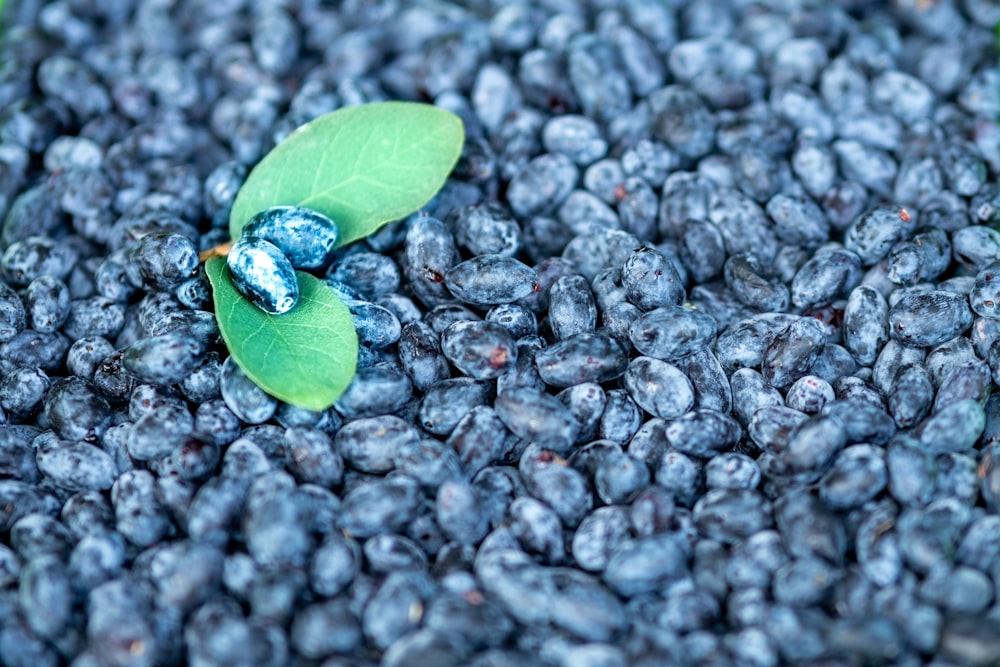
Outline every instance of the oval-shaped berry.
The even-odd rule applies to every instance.
[[[647,311],[664,306],[678,305],[685,300],[685,291],[683,283],[674,265],[669,258],[657,249],[642,247],[630,255],[623,264],[621,278],[628,300],[642,310]]]
[[[972,325],[973,316],[966,296],[940,290],[932,290],[928,292],[908,295],[899,300],[889,311],[889,332],[892,338],[905,345],[915,347],[925,347],[937,345],[956,337]]]
[[[693,386],[688,378],[674,366],[658,359],[640,356],[633,360],[625,374],[624,385],[632,399],[642,408],[654,416],[666,419],[676,419],[688,411],[693,407],[695,399]]]
[[[605,335],[594,333],[580,333],[540,350],[534,357],[539,376],[548,385],[559,387],[568,387],[585,382],[606,382],[621,376],[628,366],[628,356],[624,348],[617,340]]]
[[[294,268],[309,269],[316,269],[328,264],[336,247],[338,236],[338,230],[335,223],[328,217],[308,208],[293,206],[276,206],[264,210],[253,217],[242,230],[242,238],[257,238],[270,242],[283,253]]]
[[[280,314],[290,311],[298,301],[299,289],[293,266],[277,246],[262,238],[245,236],[234,244],[227,257],[227,264],[231,273],[234,286],[245,297],[264,311],[273,314]]]
[[[538,275],[534,270],[514,258],[504,255],[481,255],[460,263],[448,270],[444,278],[446,286],[459,300],[476,305],[494,305],[513,302],[529,295],[538,288]]]
[[[629,328],[629,338],[641,354],[665,360],[677,359],[688,355],[710,344],[715,337],[717,326],[715,319],[700,311],[680,306],[665,306],[647,312],[634,321]]]

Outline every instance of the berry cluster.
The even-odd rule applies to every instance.
[[[331,261],[338,238],[337,227],[331,219],[310,209],[293,206],[277,206],[266,209],[254,216],[244,228],[241,238],[233,245],[226,259],[235,288],[251,302],[266,312],[273,314],[286,313],[296,305],[299,295],[295,269],[317,270],[327,266]]]

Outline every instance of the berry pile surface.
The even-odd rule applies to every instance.
[[[0,664],[11,667],[334,667],[982,666],[1000,664],[1000,94],[996,0],[336,0],[6,0],[0,38]],[[237,257],[265,307],[280,311],[295,301],[292,266],[325,266],[322,277],[350,309],[359,338],[358,374],[332,408],[317,412],[282,403],[260,390],[227,354],[199,254],[229,240],[229,212],[246,175],[270,149],[306,122],[338,108],[381,100],[421,101],[452,111],[465,121],[464,152],[443,190],[421,211],[331,252],[337,235],[317,229],[313,245],[276,247],[266,214]],[[285,262],[274,284],[255,282],[264,261]]]

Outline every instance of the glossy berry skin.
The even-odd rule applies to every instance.
[[[242,230],[242,238],[257,238],[270,242],[283,253],[294,268],[303,269],[317,269],[329,263],[337,243],[338,233],[336,225],[330,218],[310,209],[293,206],[276,206],[264,210],[253,217]]]
[[[227,262],[235,288],[255,305],[271,314],[282,314],[292,309],[298,301],[299,289],[293,266],[277,246],[261,238],[245,236],[234,244],[227,257]]]

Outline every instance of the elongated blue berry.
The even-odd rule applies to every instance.
[[[336,246],[338,231],[335,223],[329,218],[311,209],[293,206],[276,206],[264,210],[253,217],[243,229],[242,236],[263,239],[273,244],[286,256],[293,267],[301,269],[317,269],[329,263]]]
[[[234,244],[227,257],[227,263],[232,276],[233,283],[237,290],[258,307],[271,314],[280,314],[290,311],[297,302],[299,294],[298,284],[294,269],[285,255],[273,244],[261,238],[243,237]]]

